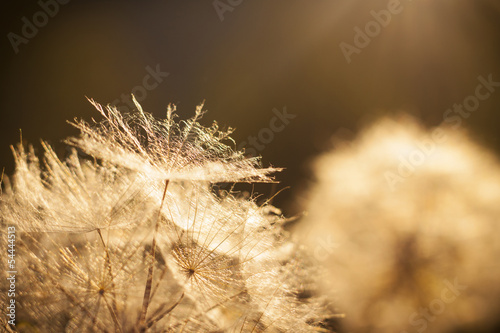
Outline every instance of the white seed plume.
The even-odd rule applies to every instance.
[[[205,127],[197,122],[203,116],[202,106],[197,107],[194,117],[185,121],[175,122],[175,107],[169,106],[167,110],[167,118],[162,120],[154,118],[151,114],[144,112],[134,97],[134,102],[138,111],[132,114],[122,114],[113,106],[105,107],[91,100],[91,102],[104,117],[105,121],[92,126],[83,121],[71,123],[81,131],[82,135],[78,138],[71,138],[66,142],[79,148],[91,156],[143,173],[148,177],[159,179],[220,182],[265,182],[270,181],[268,174],[280,170],[275,168],[258,169],[258,158],[245,158],[243,152],[234,150],[224,142],[232,141],[230,137],[232,130],[220,131],[216,122],[210,127]]]

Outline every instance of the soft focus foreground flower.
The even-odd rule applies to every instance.
[[[210,181],[267,181],[273,168],[257,169],[254,159],[247,159],[219,142],[228,136],[215,128],[205,129],[195,121],[201,113],[181,125],[173,123],[171,111],[166,121],[158,121],[143,112],[127,116],[127,120],[114,109],[108,109],[108,122],[93,128],[80,124],[84,134],[80,139],[68,139],[97,159],[90,161],[80,157],[74,149],[65,160],[60,160],[49,146],[42,142],[45,153],[41,162],[30,147],[27,152],[21,144],[14,150],[17,168],[13,177],[5,179],[0,197],[1,226],[15,226],[17,231],[16,260],[19,274],[18,287],[17,329],[28,332],[284,332],[326,331],[326,322],[331,315],[324,298],[317,295],[310,279],[314,271],[305,252],[290,240],[284,226],[286,220],[278,209],[266,203],[258,205],[255,199],[232,191],[214,192]],[[6,284],[1,283],[2,302],[6,294]],[[3,267],[7,264],[5,256],[0,256]]]
[[[323,282],[327,292],[335,289],[340,308],[346,315],[346,326],[350,332],[444,332],[459,328],[476,332],[496,319],[500,309],[500,267],[498,260],[500,253],[499,233],[500,199],[500,166],[492,155],[470,141],[464,133],[450,128],[442,128],[426,131],[411,119],[384,119],[365,131],[358,139],[322,156],[315,165],[317,180],[311,191],[307,209],[309,214],[302,223],[308,234],[308,242],[317,252],[317,260],[328,267],[330,272]]]

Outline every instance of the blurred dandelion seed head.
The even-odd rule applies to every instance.
[[[307,209],[309,213],[302,225],[301,233],[308,235],[307,243],[313,248],[330,238],[337,246],[319,259],[331,272],[323,281],[325,290],[338,299],[341,310],[345,311],[347,328],[357,332],[380,332],[414,330],[424,325],[416,320],[424,320],[428,332],[442,332],[465,325],[479,325],[493,320],[500,310],[498,280],[500,276],[500,267],[497,263],[500,252],[497,236],[499,232],[500,166],[491,154],[471,141],[464,132],[445,127],[428,131],[411,118],[390,119],[386,117],[367,129],[353,142],[320,157],[315,164],[317,181],[311,190]],[[446,285],[445,281],[455,279],[468,288],[438,315],[434,312],[432,324],[419,312],[437,302]],[[392,188],[384,176],[391,171],[400,181]],[[439,130],[440,140],[434,140],[432,134]],[[424,158],[416,160],[417,153]]]

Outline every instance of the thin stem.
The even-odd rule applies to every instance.
[[[158,313],[149,320],[148,321],[146,325],[148,329],[149,328],[150,328],[160,320],[168,314],[177,307],[177,306],[182,300],[184,296],[184,291],[178,300],[178,301],[167,309],[162,312]]]
[[[117,320],[116,321],[117,308],[115,290],[114,276],[113,275],[111,261],[109,252],[108,247],[103,238],[101,230],[98,227],[96,230],[104,247],[105,252],[106,256],[105,258],[107,267],[108,268],[108,272],[110,279],[112,299],[112,303],[110,311],[114,321],[115,325],[115,331],[117,332],[121,332],[121,329],[119,324]]]
[[[156,247],[156,238],[159,226],[159,222],[161,214],[161,210],[163,206],[169,182],[168,178],[165,183],[164,191],[158,213],[155,223],[155,227],[154,231],[150,254],[151,258],[151,263],[149,267],[146,284],[143,301],[143,305],[138,324],[141,332],[145,332],[146,328],[146,317],[148,308],[150,303],[150,299],[152,287],[153,274],[154,270],[154,263]]]

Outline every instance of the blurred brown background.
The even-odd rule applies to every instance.
[[[13,170],[13,159],[8,146],[19,141],[19,129],[23,130],[23,139],[38,146],[40,137],[57,146],[62,155],[65,151],[61,140],[78,132],[65,122],[79,116],[88,119],[99,116],[84,97],[89,96],[101,103],[111,103],[134,91],[141,95],[144,109],[161,117],[168,103],[176,103],[181,118],[192,116],[196,105],[205,100],[206,124],[215,119],[222,125],[236,127],[235,139],[240,142],[268,127],[276,109],[296,115],[282,131],[265,136],[264,163],[288,168],[278,177],[282,187],[293,187],[278,196],[277,203],[288,215],[298,213],[302,208],[292,205],[292,199],[303,195],[310,179],[309,160],[330,146],[330,137],[335,133],[356,133],[359,127],[382,114],[406,111],[416,116],[430,127],[442,123],[444,111],[474,92],[479,74],[500,82],[500,2],[492,0],[403,0],[389,22],[373,32],[368,45],[352,55],[349,64],[340,47],[342,42],[354,45],[355,27],[365,30],[365,25],[375,19],[372,13],[387,9],[389,1],[320,0],[254,1],[245,0],[173,1],[61,1],[56,7],[53,0],[4,2],[1,13],[2,41],[1,45],[2,63],[0,110],[0,164],[9,175]],[[499,127],[500,87],[463,123],[480,142],[500,153]],[[154,70],[160,71],[157,81],[145,78]],[[35,32],[27,26],[38,23]]]

